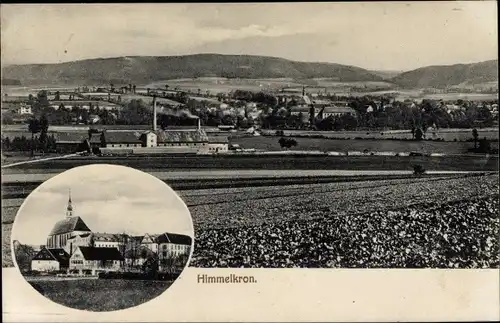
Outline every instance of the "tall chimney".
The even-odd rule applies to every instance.
[[[156,132],[157,128],[157,115],[156,96],[153,96],[153,131]]]
[[[201,130],[201,123],[200,118],[197,118],[197,130]]]

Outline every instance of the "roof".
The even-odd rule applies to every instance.
[[[127,143],[138,144],[142,143],[140,137],[142,133],[134,131],[106,131],[104,132],[105,138],[105,140],[107,144],[120,143]]]
[[[313,103],[311,102],[310,98],[306,95],[303,95],[305,96],[302,96],[302,100],[305,104],[309,105]]]
[[[117,248],[111,247],[88,247],[80,246],[79,248],[85,260],[123,260],[123,257]]]
[[[354,114],[357,112],[353,109],[354,108],[346,107],[329,106],[324,108],[323,113],[350,113]]]
[[[57,100],[51,100],[49,105],[55,105],[59,106],[60,104],[69,105],[89,105],[89,104],[101,106],[118,106],[117,104],[108,102],[104,100],[61,100],[55,101]]]
[[[69,260],[70,256],[65,250],[61,248],[56,248],[58,249],[48,249],[49,251],[59,263],[69,263]]]
[[[58,234],[68,233],[74,231],[91,231],[81,218],[79,216],[75,216],[73,217],[69,217],[59,221],[55,224],[52,230],[49,235],[50,236]]]
[[[102,233],[93,233],[93,237],[94,241],[103,241],[118,242],[122,240],[123,240],[120,234]]]
[[[162,234],[157,237],[156,242],[160,244],[163,243],[169,243],[187,245],[191,245],[192,241],[192,238],[186,235],[171,233],[165,232],[167,233]]]
[[[62,264],[66,263],[66,265],[69,261],[70,256],[69,255],[65,250],[60,248],[48,249],[44,247],[31,259],[34,260],[55,260]]]
[[[88,133],[79,132],[73,131],[69,131],[65,132],[55,132],[51,134],[53,134],[55,139],[56,139],[56,143],[80,143],[84,141],[86,139],[88,139]]]
[[[209,136],[208,139],[209,143],[228,143],[229,141],[227,136]]]
[[[78,237],[83,238],[85,238],[91,235],[91,233],[86,233],[84,234],[73,235],[67,240],[73,239]]]
[[[187,130],[160,130],[156,131],[157,137],[157,143],[180,142],[208,142],[208,138],[206,132],[200,128],[200,130],[194,129],[195,130],[191,129]]]
[[[328,100],[316,99],[314,101],[313,99],[313,104],[316,105],[328,105],[332,103]]]

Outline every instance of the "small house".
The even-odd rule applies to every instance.
[[[70,256],[64,249],[60,248],[49,249],[44,247],[31,259],[31,270],[36,271],[46,272],[51,271],[58,271],[67,269],[69,264],[69,260]]]
[[[113,247],[109,248],[87,247],[78,247],[70,258],[69,269],[70,272],[77,272],[81,274],[88,274],[95,275],[100,272],[117,271],[121,269],[124,258],[117,248]]]
[[[209,137],[209,141],[208,145],[206,149],[210,153],[224,153],[228,152],[229,149],[228,138],[227,136],[212,136],[214,137]]]

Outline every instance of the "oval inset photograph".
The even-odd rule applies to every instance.
[[[194,230],[189,210],[180,197],[165,183],[153,176],[132,168],[114,165],[101,164],[72,168],[44,182],[27,197],[16,216],[12,231],[12,250],[17,268],[32,287],[47,298],[62,305],[76,309],[94,311],[113,311],[136,306],[157,297],[170,287],[188,264],[193,247]]]

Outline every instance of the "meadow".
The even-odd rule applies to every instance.
[[[474,147],[474,143],[466,142],[417,141],[383,140],[348,140],[336,139],[314,138],[304,138],[300,137],[295,139],[298,145],[290,149],[297,150],[334,151],[344,152],[349,151],[390,152],[398,153],[405,152],[435,153],[456,154],[464,154],[468,153],[468,149]],[[268,137],[260,136],[258,137],[247,137],[235,138],[230,142],[236,143],[245,148],[253,148],[261,150],[278,151],[283,150],[278,141],[279,137]],[[498,147],[498,141],[492,145]]]
[[[321,136],[322,138],[345,139],[360,139],[401,140],[411,140],[412,138],[411,130],[398,130],[376,131],[372,130],[362,131],[324,131],[302,130],[283,130],[285,136],[295,136],[299,137],[316,136]],[[472,129],[462,129],[445,128],[434,131],[429,130],[425,138],[435,140],[439,139],[445,141],[465,141],[472,140]],[[478,134],[480,139],[483,138],[490,140],[498,141],[499,137],[499,129],[493,127],[491,128],[478,128]],[[274,135],[276,130],[261,129],[262,133],[266,135]]]
[[[343,82],[333,79],[324,78],[308,79],[277,78],[253,79],[230,79],[219,77],[199,77],[201,78],[174,79],[155,82],[147,84],[141,87],[158,88],[163,89],[167,83],[171,89],[177,87],[182,90],[189,90],[195,93],[200,89],[204,93],[208,90],[211,94],[220,93],[228,93],[235,90],[258,91],[279,91],[284,88],[288,91],[295,92],[300,94],[303,86],[306,86],[308,93],[330,93],[338,95],[364,96],[369,95],[375,96],[394,95],[396,99],[401,100],[409,99],[419,101],[426,99],[433,99],[449,101],[463,100],[480,101],[498,100],[498,94],[480,93],[442,93],[434,94],[424,93],[422,89],[399,89],[395,84],[385,81],[371,81]],[[358,88],[363,88],[363,91],[357,91]]]
[[[173,282],[157,281],[117,280],[82,279],[80,280],[40,281],[30,281],[32,287],[49,299],[59,304],[76,309],[94,311],[113,311],[139,305],[148,301],[162,294]]]

